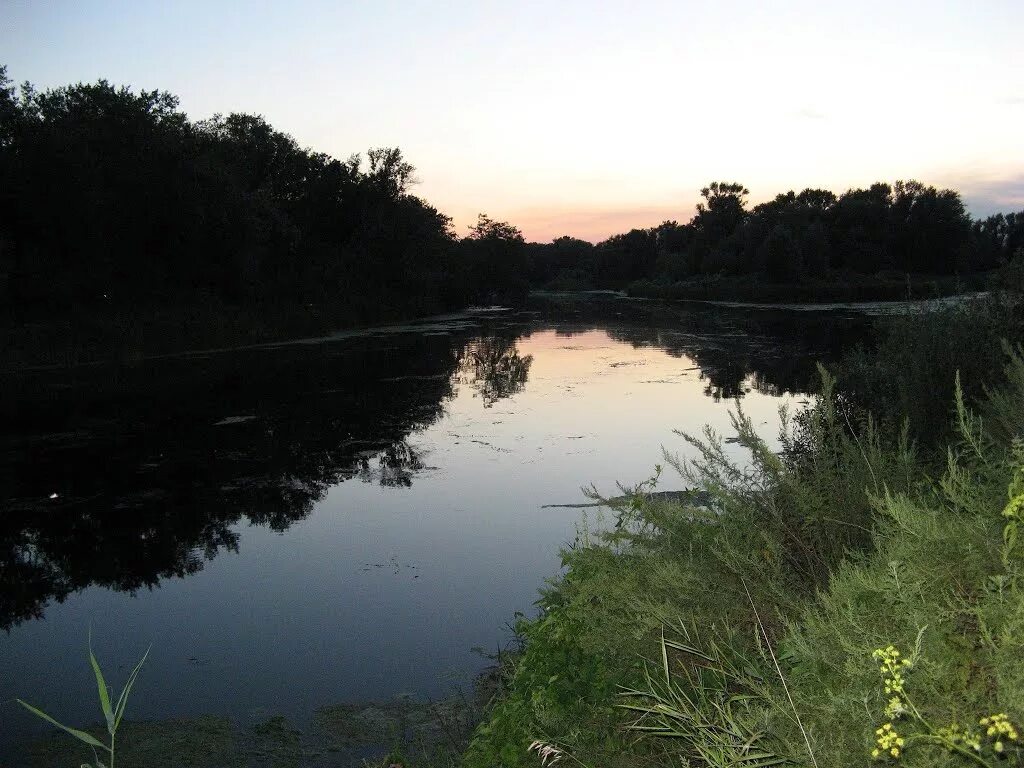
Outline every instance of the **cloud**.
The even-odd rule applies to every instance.
[[[1024,172],[1017,176],[999,179],[967,179],[957,185],[970,212],[976,216],[985,216],[1000,212],[1007,212],[1024,210]]]
[[[823,120],[827,118],[826,114],[812,107],[804,107],[794,112],[794,116],[799,119],[810,120]]]

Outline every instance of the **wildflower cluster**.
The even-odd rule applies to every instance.
[[[889,721],[875,731],[876,744],[872,751],[872,757],[876,759],[898,758],[906,740],[896,731],[893,722],[910,711],[912,706],[907,699],[904,687],[903,671],[913,665],[910,659],[902,658],[900,651],[890,644],[886,648],[873,650],[872,657],[880,663],[879,671],[883,676],[886,694],[889,698],[884,711],[886,717]]]
[[[982,718],[979,723],[986,731],[987,736],[994,739],[993,748],[996,753],[1004,753],[1006,746],[1005,741],[1018,742],[1019,735],[1014,724],[1010,721],[1005,713],[999,713]]]
[[[953,748],[965,748],[977,752],[981,752],[981,740],[978,734],[969,729],[961,729],[956,722],[948,726],[940,728],[936,731],[937,738],[943,743]]]
[[[904,702],[899,696],[893,696],[888,702],[884,711],[887,718],[892,721],[898,719],[904,714],[908,712]]]
[[[1024,523],[1024,467],[1019,467],[1015,473],[1008,489],[1009,501],[1001,514],[1007,519],[1003,534],[1005,546],[1003,556],[1004,563],[1008,568],[1011,554],[1015,547],[1017,541],[1019,529]],[[1015,441],[1014,452],[1018,457],[1024,454],[1024,445]]]
[[[890,645],[883,649],[876,649],[872,654],[873,658],[881,662],[879,669],[880,673],[885,677],[885,691],[887,695],[894,694],[898,696],[904,693],[902,671],[912,665],[911,661],[905,658],[901,659],[899,651],[894,646]]]
[[[872,751],[872,757],[879,759],[888,756],[894,758],[898,758],[905,741],[898,733],[895,729],[892,723],[886,723],[875,731],[877,737],[876,742],[876,746]]]

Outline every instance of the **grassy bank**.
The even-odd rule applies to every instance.
[[[841,375],[859,383],[856,390],[824,373],[818,406],[784,421],[781,455],[771,451],[738,409],[733,435],[749,454],[742,466],[729,459],[719,435],[686,436],[691,461],[666,454],[666,466],[716,499],[709,507],[686,507],[648,494],[660,482],[657,474],[618,510],[611,530],[586,534],[564,552],[565,574],[543,592],[538,617],[517,624],[525,646],[463,760],[467,766],[533,766],[554,761],[585,766],[864,766],[875,760],[921,765],[1019,765],[1024,757],[1019,730],[1024,721],[1024,599],[1018,534],[1024,497],[1024,363],[1019,350],[1008,349],[996,371],[979,364],[1015,326],[989,325],[990,334],[958,348],[947,337],[947,355],[930,358],[925,340],[968,321],[955,311],[899,326],[872,356],[893,386],[871,392],[931,397],[935,402],[909,426],[872,418],[865,408],[864,362],[851,357]],[[948,380],[946,391],[928,392],[934,378]],[[901,406],[892,400],[874,403],[890,414]],[[976,378],[957,387],[958,367]]]

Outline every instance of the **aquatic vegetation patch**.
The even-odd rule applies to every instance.
[[[186,765],[196,768],[240,768],[246,764],[240,745],[239,734],[227,718],[208,716],[204,717],[161,721],[126,721],[122,726],[117,765],[123,768],[169,768]],[[83,760],[82,750],[64,738],[56,735],[34,743],[29,749],[27,759],[29,768],[51,768],[56,765],[78,766]],[[103,728],[91,728],[87,731],[98,737],[103,733]]]

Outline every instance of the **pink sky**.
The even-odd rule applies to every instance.
[[[1024,208],[1024,44],[1024,4],[1018,0],[927,0],[840,2],[809,0],[698,2],[694,0],[522,0],[512,3],[489,0],[381,0],[372,4],[301,0],[290,4],[85,0],[75,3],[14,2],[5,7],[0,44],[10,77],[46,87],[103,77],[122,85],[171,90],[194,120],[232,111],[258,113],[308,147],[343,158],[376,146],[400,146],[423,182],[415,191],[454,219],[461,234],[480,211],[515,224],[533,241],[568,234],[591,240],[670,219],[688,221],[701,188],[713,180],[742,181],[756,203],[793,188],[824,187],[839,193],[850,187],[906,178],[959,189],[974,214]]]

